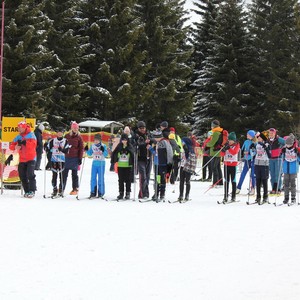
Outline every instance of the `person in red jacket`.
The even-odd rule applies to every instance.
[[[19,159],[20,161],[18,167],[19,176],[25,193],[23,197],[30,198],[34,197],[36,189],[36,182],[34,168],[35,170],[36,151],[36,147],[37,143],[36,138],[29,125],[24,121],[18,123],[18,129],[19,135],[16,136],[13,141],[10,145],[10,150],[17,150],[19,153]]]
[[[223,202],[228,202],[229,181],[233,182],[232,183],[232,194],[231,201],[235,201],[236,199],[236,171],[238,163],[238,154],[240,149],[240,145],[237,141],[236,134],[232,131],[228,136],[228,141],[225,145],[221,151],[221,156],[225,157],[224,158],[224,177],[225,181],[224,188],[224,197]]]
[[[63,172],[63,193],[66,186],[69,170],[72,170],[72,190],[69,195],[77,195],[79,187],[78,170],[80,164],[81,166],[82,160],[84,147],[83,146],[83,141],[79,131],[79,125],[75,122],[71,122],[71,130],[65,137],[69,145],[69,151],[65,155],[65,168]]]

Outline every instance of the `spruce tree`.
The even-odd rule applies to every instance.
[[[248,96],[248,91],[247,84],[248,80],[247,73],[248,66],[247,66],[249,50],[248,47],[249,38],[246,29],[246,15],[243,10],[242,1],[238,0],[228,0],[221,4],[219,8],[220,9],[216,19],[216,27],[213,38],[210,42],[212,46],[207,54],[206,58],[203,62],[203,67],[199,75],[198,83],[201,88],[199,92],[197,101],[201,108],[198,124],[203,127],[209,126],[211,119],[219,119],[223,127],[231,131],[242,132],[245,126],[244,121]]]
[[[39,119],[45,119],[47,111],[45,110],[47,102],[52,93],[55,84],[53,77],[55,71],[50,63],[53,55],[47,48],[45,42],[48,37],[49,28],[51,23],[47,16],[44,15],[42,11],[44,5],[43,1],[38,2],[31,0],[22,1],[20,0],[7,0],[5,7],[4,57],[3,64],[3,115],[23,115],[27,117],[35,117]]]
[[[148,100],[144,105],[141,117],[149,123],[151,127],[163,120],[167,120],[173,126],[177,126],[181,121],[183,116],[190,112],[192,108],[192,93],[188,88],[192,70],[188,63],[191,53],[191,48],[187,43],[187,36],[188,28],[184,27],[185,15],[183,8],[183,1],[173,0],[138,0],[139,15],[142,21],[145,25],[145,35],[142,41],[142,47],[148,51],[147,58],[147,64],[151,64],[151,68],[147,73],[144,83],[148,90]]]
[[[54,52],[55,56],[52,63],[56,68],[55,79],[56,85],[51,98],[50,97],[47,105],[48,115],[48,119],[51,125],[62,124],[67,124],[72,120],[81,120],[85,115],[84,109],[85,105],[85,101],[82,97],[83,93],[87,90],[88,86],[89,77],[81,71],[81,65],[90,58],[86,52],[89,45],[87,36],[81,31],[86,25],[86,20],[82,17],[81,6],[82,2],[71,0],[67,1],[51,0],[46,0],[45,12],[52,21],[52,27],[48,37],[47,44],[48,48]]]
[[[199,0],[194,2],[195,8],[194,13],[198,16],[198,20],[193,25],[191,32],[191,43],[193,44],[194,50],[191,59],[194,66],[192,80],[192,85],[195,89],[196,93],[195,93],[192,117],[193,119],[193,130],[197,136],[209,131],[210,127],[211,116],[209,112],[209,101],[206,92],[206,84],[209,79],[206,66],[207,58],[212,54],[214,43],[216,36],[217,19],[219,5],[222,0]]]
[[[144,29],[135,11],[135,1],[131,0],[92,0],[86,2],[84,9],[84,13],[88,20],[88,25],[86,31],[90,39],[91,46],[90,51],[93,56],[83,67],[85,72],[89,75],[91,79],[88,92],[86,95],[89,100],[86,109],[88,115],[97,117],[103,119],[110,119],[119,120],[123,118],[139,116],[145,101],[145,93],[147,90],[143,85],[145,75],[150,66],[146,62],[147,50],[140,47],[140,41]]]
[[[296,10],[297,0],[275,0],[271,1],[263,0],[254,0],[251,6],[251,32],[254,37],[253,41],[256,51],[256,60],[253,61],[254,78],[253,85],[256,89],[256,94],[259,95],[259,103],[258,107],[260,115],[263,116],[260,120],[262,128],[276,127],[280,130],[281,134],[290,132],[292,127],[299,123],[299,36],[299,29],[297,26],[297,21]]]

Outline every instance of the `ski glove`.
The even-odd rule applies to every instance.
[[[25,147],[26,143],[26,140],[18,140],[18,146],[20,146],[24,145]]]
[[[6,167],[8,165],[10,165],[10,164],[13,159],[13,155],[11,153],[7,159],[6,159],[5,163]]]
[[[81,165],[82,163],[82,159],[79,158],[78,161],[78,165]]]
[[[104,152],[104,148],[102,144],[101,146],[100,149],[103,153]]]
[[[61,153],[63,149],[63,148],[59,146],[58,149]]]

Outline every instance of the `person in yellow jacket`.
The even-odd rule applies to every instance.
[[[181,160],[181,155],[183,151],[182,141],[179,135],[177,135],[174,127],[170,127],[170,131],[169,138],[173,151],[173,163],[171,172],[170,177],[170,182],[171,184],[175,184],[175,182],[178,176],[179,165]]]
[[[212,130],[211,140],[205,146],[210,148],[210,156],[212,157],[211,161],[211,165],[213,176],[213,185],[223,185],[221,165],[220,151],[221,150],[216,148],[216,144],[218,143],[219,137],[222,134],[223,128],[220,127],[220,122],[217,120],[213,120],[211,124],[211,132]]]

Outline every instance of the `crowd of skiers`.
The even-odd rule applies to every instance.
[[[41,156],[44,147],[46,151],[49,162],[47,166],[52,172],[52,197],[63,196],[70,169],[72,174],[72,188],[71,195],[78,195],[80,181],[77,175],[85,153],[93,159],[92,165],[90,187],[90,198],[99,197],[103,198],[105,194],[105,160],[110,155],[111,171],[117,170],[119,193],[116,200],[130,199],[132,183],[139,185],[138,198],[144,201],[152,200],[158,202],[165,199],[166,183],[174,184],[179,179],[179,196],[177,202],[189,201],[191,175],[195,174],[197,159],[195,151],[196,140],[190,131],[186,137],[180,138],[174,127],[169,127],[168,121],[164,121],[157,125],[155,130],[149,132],[144,121],[138,121],[135,131],[126,126],[119,137],[112,136],[108,147],[102,141],[101,134],[95,134],[93,144],[85,146],[79,131],[79,125],[72,121],[70,130],[66,135],[63,128],[56,128],[56,137],[48,141],[43,146],[41,138],[44,127],[40,124],[33,133],[26,121],[18,124],[19,133],[10,144],[10,150],[18,150],[20,159],[18,169],[20,178],[26,197],[33,197],[36,190],[35,170],[40,170]],[[271,194],[279,193],[284,188],[284,203],[288,203],[290,193],[292,202],[296,202],[296,181],[299,165],[300,149],[298,143],[293,134],[284,137],[279,137],[275,129],[271,128],[265,132],[247,131],[247,139],[241,147],[234,132],[229,133],[221,127],[219,120],[213,120],[207,138],[201,146],[203,151],[202,181],[212,181],[212,187],[224,186],[224,203],[228,202],[231,189],[231,201],[236,201],[236,195],[240,193],[246,175],[250,169],[249,193],[254,194],[256,189],[256,202],[268,202],[268,178],[271,177]],[[243,168],[238,184],[236,178],[240,149],[242,154]],[[150,175],[153,170],[154,176],[154,193],[151,198],[149,189]],[[221,166],[221,159],[224,164],[223,176]],[[135,183],[135,178],[138,173],[138,183]],[[9,165],[11,155],[5,163]],[[282,184],[282,174],[284,174],[284,179]],[[264,188],[261,196],[261,187]]]
[[[207,139],[204,143],[204,151],[209,151],[210,163],[213,180],[213,185],[224,185],[224,195],[223,203],[229,202],[229,184],[231,181],[231,197],[230,201],[236,201],[236,194],[240,193],[246,175],[250,169],[249,194],[254,194],[256,188],[256,197],[255,202],[260,204],[268,202],[268,180],[270,175],[271,185],[271,189],[270,194],[277,194],[284,190],[284,199],[283,203],[288,203],[291,195],[291,203],[296,203],[296,180],[299,167],[300,157],[300,148],[294,134],[290,133],[288,136],[280,137],[277,133],[276,129],[272,128],[264,132],[256,132],[253,130],[247,130],[247,139],[241,147],[242,159],[244,163],[243,169],[238,184],[236,182],[236,178],[237,166],[240,162],[238,157],[240,149],[240,145],[234,132],[230,132],[224,142],[225,129],[221,128],[219,120],[214,120],[211,124],[211,130]],[[221,156],[223,157],[224,165],[224,183],[220,163]],[[282,186],[282,173],[284,176],[284,182]],[[261,196],[261,186],[264,190]]]

